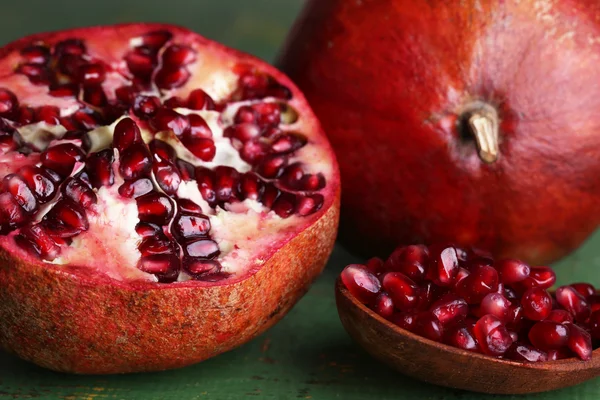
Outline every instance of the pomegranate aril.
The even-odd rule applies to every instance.
[[[594,340],[600,340],[600,311],[596,311],[591,314],[591,315],[588,322],[588,327],[589,325],[591,335]]]
[[[411,245],[409,246],[397,248],[388,258],[385,262],[383,269],[390,272],[401,272],[416,282],[420,282],[426,277],[426,269],[429,259],[429,253],[427,248],[422,245]]]
[[[158,254],[156,255],[150,255],[141,258],[138,264],[138,268],[143,271],[152,274],[156,276],[159,282],[164,283],[168,283],[175,282],[179,276],[180,268],[180,261],[178,256],[170,254]]]
[[[124,118],[114,127],[113,142],[113,146],[118,149],[121,154],[127,149],[134,144],[143,142],[140,129],[136,123],[130,118]]]
[[[44,65],[49,61],[50,57],[50,52],[49,48],[44,45],[38,44],[33,44],[30,46],[26,47],[22,50],[21,50],[20,54],[24,61],[29,64],[37,64]]]
[[[398,272],[385,273],[381,282],[384,290],[389,294],[398,310],[405,311],[409,311],[414,309],[417,307],[419,300],[419,288],[412,280],[403,274]]]
[[[470,351],[478,352],[479,350],[477,342],[474,335],[473,328],[468,326],[464,323],[461,323],[445,328],[444,341],[445,343],[458,348]]]
[[[215,260],[209,260],[185,256],[184,255],[182,264],[185,271],[195,279],[199,279],[200,280],[204,279],[208,276],[214,275],[220,273],[222,268],[221,264]]]
[[[125,55],[124,59],[131,74],[143,81],[150,81],[153,72],[157,64],[156,55],[151,52],[146,48],[138,47]]]
[[[549,267],[540,266],[542,267],[531,267],[529,276],[515,285],[515,288],[521,289],[523,292],[529,288],[534,287],[539,287],[544,289],[548,289],[554,285],[556,281],[556,275],[554,271]]]
[[[300,181],[299,190],[308,191],[315,191],[320,190],[324,188],[326,184],[325,177],[320,173],[316,174],[305,174]]]
[[[586,299],[590,305],[591,309],[592,312],[599,311],[600,309],[600,295],[595,294],[595,295],[590,296]]]
[[[72,54],[63,54],[58,58],[57,63],[58,70],[63,74],[67,76],[72,79],[77,79],[80,68],[89,63],[80,55]]]
[[[171,32],[164,30],[155,30],[157,31],[152,31],[145,34],[141,37],[142,42],[144,46],[157,52],[160,48],[164,46],[173,36]]]
[[[34,225],[22,228],[17,236],[15,236],[15,241],[18,246],[32,253],[45,260],[50,261],[54,260],[60,254],[60,248],[54,240],[46,232],[41,225]]]
[[[177,68],[164,68],[159,69],[154,78],[155,83],[159,89],[167,90],[177,88],[183,86],[187,82],[191,75],[191,74],[187,69],[183,67]]]
[[[394,306],[392,298],[386,293],[382,291],[377,297],[374,302],[373,308],[375,312],[384,318],[388,318],[392,316],[394,312]]]
[[[106,75],[106,70],[104,65],[98,63],[96,64],[91,64],[83,65],[79,68],[78,75],[78,79],[81,84],[86,85],[98,85],[105,81]]]
[[[550,321],[541,321],[533,325],[529,331],[528,336],[529,340],[535,347],[545,351],[553,350],[557,350],[564,346],[566,346],[569,338],[569,331],[567,326],[565,325]]]
[[[296,197],[297,204],[296,209],[296,213],[301,216],[307,216],[321,209],[324,203],[324,198],[322,194],[318,194],[304,196],[300,195]]]
[[[188,95],[187,104],[187,108],[194,110],[200,110],[204,109],[209,110],[215,110],[215,104],[212,98],[205,92],[201,89],[195,89]]]
[[[178,207],[179,211],[184,212],[182,213],[197,214],[202,214],[203,212],[202,208],[199,205],[192,201],[188,199],[178,199],[177,202]]]
[[[214,171],[215,177],[216,200],[219,202],[227,202],[231,201],[234,197],[235,189],[238,183],[239,178],[239,174],[234,168],[225,166],[218,166]]]
[[[71,178],[66,181],[61,190],[64,196],[72,200],[76,203],[80,205],[85,208],[89,208],[97,202],[97,197],[94,191],[84,182],[78,178]]]
[[[69,143],[63,143],[49,148],[41,154],[40,159],[43,166],[54,171],[64,177],[68,176],[71,173],[76,162],[81,162],[85,157],[85,155],[81,149],[73,144]]]
[[[286,133],[274,138],[274,139],[271,145],[271,148],[274,153],[285,154],[293,152],[301,148],[306,145],[307,139],[303,136],[299,134]]]
[[[180,185],[181,181],[181,175],[177,168],[171,162],[165,161],[160,162],[155,162],[153,166],[154,175],[159,187],[167,194],[172,195],[176,193]]]
[[[581,360],[586,361],[590,360],[592,357],[592,340],[590,334],[585,330],[579,326],[575,324],[568,324],[569,334],[567,345],[571,351],[577,355]]]
[[[429,311],[435,315],[436,317],[443,326],[452,325],[465,319],[469,311],[468,305],[464,299],[455,294],[450,293],[443,296],[432,305]]]
[[[149,175],[152,169],[152,157],[146,145],[142,143],[135,143],[124,150],[120,157],[120,161],[119,170],[122,176],[126,180],[135,180]]]
[[[138,208],[138,216],[140,221],[154,223],[158,225],[166,225],[173,215],[173,205],[168,197],[157,192],[151,192],[147,194],[139,197],[136,200]]]
[[[296,196],[290,193],[282,192],[280,196],[275,200],[271,208],[279,217],[283,218],[287,218],[293,214],[296,209]]]
[[[547,353],[532,346],[528,344],[519,342],[514,342],[504,355],[505,358],[516,361],[527,362],[543,362],[548,361],[548,355]]]
[[[252,109],[256,112],[257,118],[257,122],[261,127],[278,126],[281,121],[281,111],[279,103],[271,102],[265,102],[261,103],[253,104]]]
[[[196,138],[184,135],[182,142],[185,147],[193,154],[200,159],[206,162],[212,161],[216,153],[216,148],[214,143],[212,139],[202,138]]]
[[[389,316],[389,321],[403,329],[413,332],[415,328],[417,317],[417,313],[411,312],[402,312],[400,313],[394,313],[390,318]]]
[[[137,198],[153,191],[154,186],[151,180],[147,178],[142,178],[137,180],[124,182],[119,188],[118,191],[120,195],[126,198]]]
[[[568,312],[564,310],[558,309],[554,309],[556,310],[552,310],[546,320],[549,321],[560,323],[573,323],[574,321],[573,316]]]
[[[56,84],[56,85],[50,85],[48,94],[54,97],[75,97],[79,94],[79,89],[78,85],[72,84]]]
[[[216,200],[216,196],[214,178],[214,172],[204,167],[197,167],[195,170],[195,178],[197,182],[198,188],[204,200],[208,202],[211,206],[215,204]]]
[[[521,304],[523,308],[523,313],[526,318],[533,321],[542,321],[548,317],[552,309],[552,299],[549,293],[544,289],[540,287],[534,287],[527,290],[523,295],[521,299]]]
[[[54,55],[57,56],[68,54],[71,55],[84,55],[87,51],[85,44],[80,39],[70,38],[72,39],[67,39],[59,42],[55,45],[54,50]]]
[[[257,138],[261,135],[261,130],[256,124],[252,123],[243,123],[227,128],[224,133],[224,136],[239,140],[240,142],[244,143],[250,140]]]
[[[274,84],[267,89],[266,95],[272,97],[285,100],[291,100],[293,96],[292,97],[292,93],[290,89],[280,84]]]
[[[248,199],[259,201],[261,199],[264,188],[264,184],[257,175],[251,172],[248,172],[240,177],[237,191],[239,195],[241,200]]]
[[[154,117],[157,113],[160,108],[161,104],[159,97],[153,96],[139,95],[134,98],[133,103],[133,113],[141,119],[146,120]]]
[[[137,90],[132,86],[122,86],[115,89],[115,96],[120,104],[128,106],[132,104],[134,100]]]
[[[580,322],[584,322],[591,315],[591,308],[585,298],[580,293],[570,286],[561,286],[556,290],[555,295],[556,300],[559,305],[574,316],[575,321]]]
[[[180,214],[174,220],[171,228],[174,235],[184,240],[194,239],[204,237],[209,233],[211,226],[209,218],[202,214]]]
[[[509,300],[505,298],[502,294],[496,293],[490,293],[483,298],[479,307],[481,315],[485,315],[489,314],[493,315],[505,323],[510,320],[511,304]]]
[[[0,88],[0,117],[7,118],[13,118],[17,114],[19,107],[19,103],[17,98],[14,93],[9,90],[5,88]]]
[[[51,125],[58,125],[60,122],[60,111],[57,107],[51,106],[43,106],[36,109],[35,112],[35,121],[42,121],[47,123]]]
[[[518,330],[522,328],[524,317],[523,310],[522,306],[513,303],[510,307],[506,323],[507,327],[514,330]]]
[[[162,231],[161,227],[157,225],[149,223],[145,223],[141,222],[136,225],[136,232],[140,237],[145,238],[153,237],[158,235],[163,232]]]
[[[443,296],[449,292],[446,289],[438,286],[431,282],[427,282],[419,288],[419,299],[417,309],[421,311],[428,310],[435,301],[439,300]]]
[[[237,124],[250,123],[254,123],[256,120],[257,116],[255,110],[250,106],[243,106],[238,109],[238,110],[234,118],[234,123]]]
[[[187,117],[173,110],[166,108],[160,108],[150,122],[150,126],[157,132],[164,131],[171,131],[178,136],[189,129],[189,121]]]
[[[483,298],[490,293],[496,292],[498,287],[498,273],[493,267],[487,266],[481,266],[464,279],[457,284],[455,290],[461,296],[470,304],[475,304],[480,303]]]
[[[530,266],[518,260],[510,259],[505,259],[495,263],[494,267],[497,269],[502,283],[509,284],[522,281],[528,277],[531,270]]]
[[[22,64],[16,69],[16,73],[25,75],[29,79],[32,84],[37,85],[49,85],[51,80],[50,72],[47,67],[43,65],[31,64]]]
[[[596,294],[596,290],[594,286],[592,284],[586,283],[573,283],[573,284],[568,285],[574,289],[585,298],[587,299],[588,297]]]
[[[15,201],[28,213],[32,213],[39,207],[34,194],[25,179],[16,174],[11,174],[4,177],[2,184],[2,189],[11,194]]]
[[[114,183],[114,173],[113,169],[114,153],[112,149],[104,149],[102,151],[90,154],[87,159],[87,166],[86,170],[90,178],[93,187],[98,188],[105,186],[112,186]]]
[[[72,114],[71,119],[82,129],[91,130],[105,123],[102,118],[100,114],[88,108],[82,108]]]
[[[189,130],[184,132],[184,136],[188,136],[191,138],[212,138],[212,132],[210,128],[204,119],[200,116],[196,114],[189,114],[187,116],[189,124]]]
[[[364,304],[370,304],[376,299],[381,289],[381,284],[377,277],[367,270],[363,265],[357,264],[351,264],[344,268],[341,274],[341,279],[345,286],[352,295]]]
[[[262,176],[268,179],[274,179],[279,177],[282,173],[287,164],[287,159],[285,156],[277,155],[266,156],[265,158],[258,167],[257,172]]]
[[[85,211],[82,206],[69,199],[62,199],[56,203],[48,213],[44,216],[44,220],[57,221],[65,225],[81,232],[87,230],[89,227],[89,223]]]
[[[162,233],[159,233],[155,236],[146,238],[142,241],[138,247],[138,249],[142,255],[142,256],[146,256],[160,254],[176,254],[177,247],[176,243],[170,240]]]
[[[483,353],[494,356],[501,356],[507,351],[512,344],[513,340],[509,332],[503,324],[501,320],[492,315],[485,315],[476,322],[474,329],[474,333],[480,348]]]
[[[83,100],[87,103],[93,106],[98,107],[102,107],[106,106],[108,101],[105,93],[101,85],[90,85],[85,87],[84,86],[83,96]]]
[[[452,247],[445,247],[440,248],[430,249],[430,259],[429,272],[433,278],[434,283],[440,286],[452,286],[455,280],[459,268],[456,250]]]
[[[250,140],[243,144],[242,148],[240,151],[240,156],[243,160],[252,165],[256,165],[257,164],[266,157],[270,150],[268,145],[262,141],[258,139],[253,139],[255,140]]]
[[[217,243],[210,239],[201,239],[188,242],[182,245],[184,251],[187,256],[205,259],[211,259],[219,255],[220,251]]]
[[[443,338],[444,333],[443,326],[440,322],[436,317],[436,316],[429,312],[423,312],[418,314],[416,318],[416,322],[414,326],[414,332],[419,335],[434,341],[441,342]]]
[[[168,161],[172,162],[175,161],[176,153],[172,146],[165,142],[160,140],[154,140],[150,141],[149,147],[151,151],[159,160],[164,161]]]
[[[15,228],[25,223],[30,219],[29,215],[17,202],[10,193],[0,193],[0,234],[5,235]]]
[[[18,170],[18,174],[27,182],[27,186],[32,189],[33,193],[39,204],[43,204],[46,203],[52,199],[56,193],[59,184],[61,180],[59,176],[43,168],[31,166],[25,166]]]
[[[190,47],[185,45],[177,44],[173,44],[166,48],[162,55],[163,65],[166,65],[170,67],[175,67],[184,66],[194,62],[196,59],[196,52]]]

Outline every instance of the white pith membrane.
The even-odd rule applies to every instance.
[[[114,149],[115,159],[113,166],[115,181],[112,186],[93,189],[97,196],[97,202],[86,211],[90,228],[75,236],[69,245],[62,245],[60,255],[51,261],[44,261],[58,266],[73,265],[95,269],[116,280],[158,282],[155,275],[141,271],[137,266],[141,254],[138,247],[142,239],[134,229],[139,221],[136,199],[122,197],[117,190],[124,181],[119,172],[118,150]],[[268,249],[285,242],[296,234],[296,227],[309,217],[294,215],[283,219],[259,202],[250,199],[213,208],[203,199],[195,180],[182,181],[176,194],[177,198],[191,200],[200,206],[211,222],[210,237],[218,243],[220,254],[217,259],[227,280],[264,264],[265,259],[256,255],[268,254]],[[197,166],[212,168],[220,165],[234,167],[240,174],[252,170],[252,165],[242,160],[228,137],[223,136],[224,130],[234,123],[234,117],[240,106],[257,103],[285,101],[273,98],[228,103],[223,112],[182,108],[174,109],[181,114],[197,114],[205,120],[211,129],[216,150],[215,158],[209,162],[202,161],[190,152],[173,132],[167,131],[155,133],[139,124],[144,141],[148,143],[155,139],[165,141],[175,149],[177,157]],[[327,183],[333,173],[328,156],[311,138],[312,121],[303,121],[300,114],[298,120],[288,124],[282,122],[278,127],[283,131],[297,132],[307,137],[308,143],[288,157],[290,165],[297,161],[302,163],[305,173],[322,173]],[[204,67],[189,66],[193,74],[187,85],[194,89],[201,88],[217,102],[227,99],[236,88],[239,76],[226,69],[208,69],[212,63],[207,59]],[[22,138],[32,148],[42,151],[63,142],[61,138],[68,131],[60,125],[39,122],[16,127]],[[125,115],[110,125],[96,128],[88,132],[92,142],[89,154],[111,147],[114,127]],[[22,155],[16,152],[0,155],[0,178],[17,171]],[[108,72],[104,88],[123,84],[121,74]],[[44,215],[61,197],[59,190],[55,199],[40,208],[34,220],[40,221]],[[78,108],[66,101],[59,104],[62,116],[70,116]],[[26,80],[22,75],[14,75],[0,81],[0,87],[12,88],[7,83]],[[179,93],[175,90],[160,92],[139,93],[158,96],[163,101]],[[25,159],[23,165],[40,165],[34,153]],[[18,228],[7,236],[0,236],[0,243],[11,240],[20,232]],[[185,281],[192,278],[182,270],[176,280]],[[198,87],[195,81],[202,71],[207,74],[198,79]],[[73,177],[84,167],[76,166]],[[295,99],[284,102],[294,107]],[[153,176],[155,190],[160,191]],[[35,99],[52,97],[38,95]],[[178,212],[176,208],[171,223]],[[203,54],[200,47],[196,53]]]

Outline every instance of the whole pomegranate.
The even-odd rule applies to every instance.
[[[160,370],[189,365],[236,347],[269,328],[289,310],[323,268],[334,244],[338,220],[339,174],[333,153],[304,97],[284,75],[259,60],[220,45],[184,29],[168,25],[136,24],[81,29],[31,36],[7,45],[0,52],[0,347],[47,368],[60,371],[97,374]]]
[[[600,57],[600,2],[589,0],[481,0],[416,2],[411,0],[310,0],[281,55],[281,66],[306,94],[339,156],[343,190],[341,234],[354,249],[387,254],[398,243],[432,243],[447,242],[486,249],[501,258],[511,256],[536,264],[549,263],[577,247],[598,225],[600,218],[600,73],[597,67]]]

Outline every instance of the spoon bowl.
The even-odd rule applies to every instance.
[[[380,316],[361,303],[352,295],[338,277],[336,284],[336,300],[339,316],[345,329],[355,341],[374,357],[387,364],[401,373],[432,384],[476,392],[495,394],[524,394],[550,391],[575,385],[596,377],[600,375],[600,348],[595,350],[590,361],[582,361],[575,358],[539,363],[524,363],[495,358],[457,348],[430,340],[410,332],[395,325]]]

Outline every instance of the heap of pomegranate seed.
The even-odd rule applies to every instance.
[[[468,251],[452,246],[434,246],[413,245],[397,248],[385,262],[378,258],[370,259],[365,265],[355,264],[348,265],[341,274],[342,281],[352,295],[379,315],[402,328],[432,340],[463,349],[495,357],[524,362],[538,362],[562,359],[576,356],[583,360],[592,359],[592,340],[600,340],[600,298],[592,284],[580,283],[559,287],[553,295],[548,290],[556,281],[556,274],[548,267],[532,267],[520,261],[510,259],[495,261],[487,254],[473,250]]]

